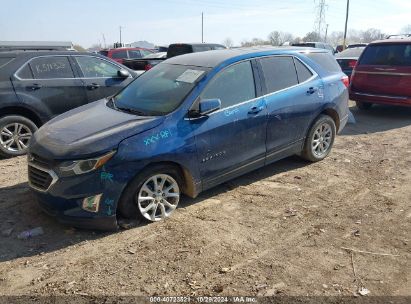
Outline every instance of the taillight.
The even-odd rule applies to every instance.
[[[351,60],[348,62],[348,66],[351,68],[354,68],[356,66],[357,60]]]
[[[348,76],[345,76],[341,78],[341,80],[345,86],[346,87],[348,88],[349,86],[349,80]]]
[[[150,70],[153,66],[150,64],[146,64],[144,68],[145,70],[146,71]]]

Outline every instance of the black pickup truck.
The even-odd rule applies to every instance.
[[[142,59],[124,59],[123,64],[131,69],[135,70],[138,73],[142,73],[150,69],[154,66],[163,61],[170,58],[181,55],[190,53],[207,51],[212,50],[216,50],[227,49],[223,45],[211,43],[178,43],[169,45],[167,53],[160,53],[152,54],[147,56]]]

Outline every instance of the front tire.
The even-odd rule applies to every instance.
[[[138,218],[153,222],[163,220],[171,216],[180,201],[181,193],[182,179],[179,170],[172,166],[164,165],[157,165],[143,171],[127,186],[119,202],[118,209],[119,215],[128,219],[134,219]]]
[[[368,102],[364,102],[356,101],[356,106],[361,110],[367,110],[371,108],[373,104]]]
[[[11,115],[0,118],[0,156],[7,157],[11,157],[23,155],[27,153],[27,151],[31,137],[38,128],[32,121],[25,117],[17,115]]]
[[[306,139],[302,155],[303,158],[309,161],[314,162],[320,161],[327,157],[331,150],[333,145],[336,133],[336,128],[334,120],[330,116],[326,115],[321,115],[315,122],[311,128]]]

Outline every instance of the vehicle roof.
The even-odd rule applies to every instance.
[[[115,51],[130,50],[146,50],[146,48],[136,47],[122,47],[120,48],[114,48],[103,50],[101,51]]]
[[[100,57],[105,58],[105,57],[99,54],[88,52],[67,51],[30,51],[16,50],[14,51],[8,51],[0,52],[0,57],[33,57],[38,56],[59,55],[91,55]]]
[[[356,47],[348,48],[341,52],[336,54],[335,57],[340,59],[347,58],[358,58],[361,54],[365,48],[365,46],[361,46],[363,47]]]
[[[406,38],[400,39],[401,38],[397,39],[389,39],[377,40],[370,43],[369,44],[369,45],[382,44],[410,44],[411,42],[411,38]]]
[[[327,53],[327,51],[322,49],[294,47],[252,47],[248,48],[240,48],[220,50],[193,53],[177,56],[164,61],[170,64],[187,65],[203,67],[213,68],[228,60],[240,60],[271,55],[276,55],[308,52],[323,53]]]
[[[216,45],[220,46],[224,46],[224,45],[216,43],[173,43],[169,45],[169,47],[173,45],[182,45],[199,46]]]

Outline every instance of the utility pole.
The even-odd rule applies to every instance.
[[[122,45],[122,26],[119,26],[120,39],[119,43],[120,41],[120,45]]]
[[[315,22],[315,31],[318,35],[319,39],[323,39],[321,38],[324,32],[323,29],[323,25],[325,22],[325,11],[327,7],[325,0],[313,0],[317,3],[318,2],[317,7],[316,5],[317,12],[317,16]]]
[[[330,24],[326,24],[326,29],[324,42],[327,42],[328,29],[329,25]]]
[[[347,0],[346,16],[345,27],[343,43],[343,51],[346,47],[346,43],[347,31],[348,20],[349,12],[349,0]]]
[[[104,33],[102,33],[103,42],[104,48],[108,47],[106,45],[106,41]]]
[[[202,11],[202,26],[201,31],[202,35],[201,33],[202,38],[201,39],[202,43],[204,43],[204,14]]]

